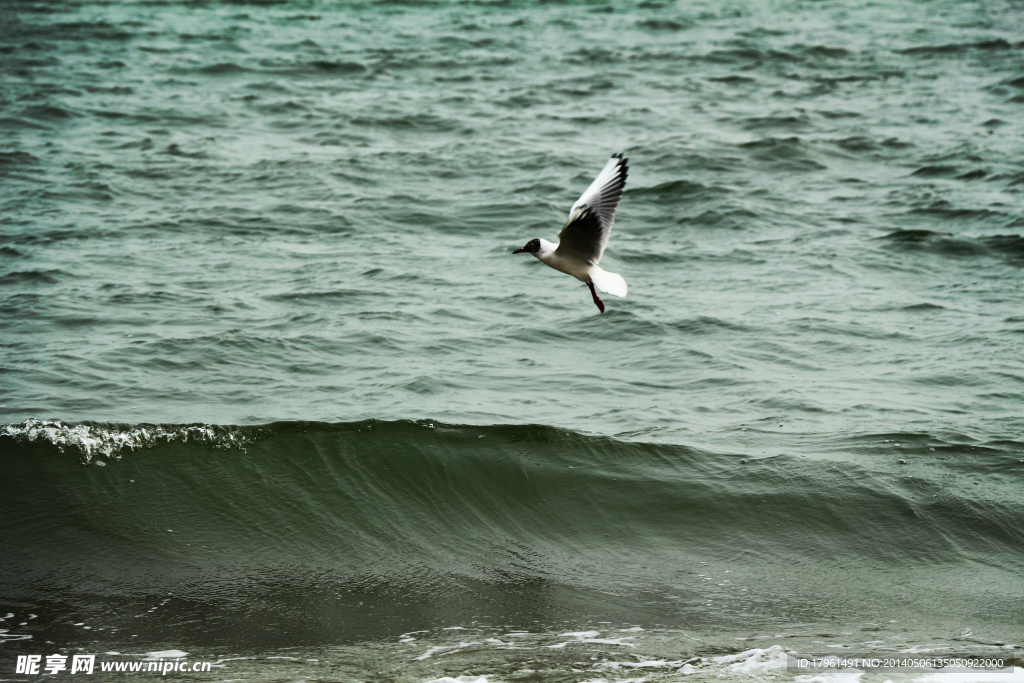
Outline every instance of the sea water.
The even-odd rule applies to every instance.
[[[974,2],[609,2],[5,2],[0,13],[0,567],[0,668],[11,679],[17,655],[96,654],[99,680],[103,662],[211,661],[213,673],[167,675],[210,680],[555,681],[794,678],[786,653],[1019,655],[1024,622],[1024,203],[1024,14],[1016,1]],[[571,205],[615,151],[627,155],[631,170],[602,267],[625,277],[630,293],[599,314],[583,284],[512,251],[536,236],[554,241]],[[931,680],[928,673],[845,672],[821,680]],[[959,674],[963,683],[1019,681],[1019,674]]]

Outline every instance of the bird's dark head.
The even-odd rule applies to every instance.
[[[522,248],[513,251],[513,254],[524,253],[528,253],[535,254],[539,252],[541,248],[541,244],[539,239],[532,239]]]

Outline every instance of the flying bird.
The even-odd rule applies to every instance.
[[[559,243],[555,244],[541,238],[533,239],[512,253],[529,253],[550,267],[573,276],[587,284],[599,310],[604,313],[605,307],[595,290],[595,286],[602,291],[620,297],[626,297],[628,285],[620,275],[603,270],[597,265],[609,241],[615,211],[623,192],[628,172],[628,160],[621,154],[614,154],[592,183],[572,207],[567,221],[559,233]]]

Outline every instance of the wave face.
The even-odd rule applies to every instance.
[[[899,438],[906,457],[919,460],[913,468],[879,457],[862,465],[796,456],[752,458],[677,445],[630,442],[539,426],[457,426],[438,423],[365,421],[354,423],[289,422],[253,427],[76,425],[10,424],[0,436],[5,474],[0,491],[6,510],[0,537],[4,549],[0,591],[8,604],[42,617],[16,632],[64,642],[98,634],[204,645],[251,646],[349,642],[482,619],[496,624],[549,624],[594,618],[693,630],[728,631],[844,617],[867,624],[891,612],[893,583],[917,566],[914,585],[901,587],[903,624],[941,622],[1017,601],[1024,508],[1016,499],[1020,469],[1008,445],[970,446],[906,434],[873,438],[872,452]],[[953,579],[968,585],[948,594],[940,608],[923,597]],[[985,489],[965,480],[984,472],[991,478]],[[835,590],[836,582],[859,584],[856,593]],[[93,626],[91,635],[70,624]]]

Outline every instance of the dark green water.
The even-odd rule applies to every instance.
[[[221,660],[213,680],[556,680],[565,682],[786,676],[777,659],[785,649],[1015,653],[1024,624],[1024,203],[1023,13],[1016,2],[920,2],[372,4],[294,3],[5,3],[0,14],[0,504],[0,668],[6,678],[17,654],[188,652],[188,658]],[[535,236],[553,240],[571,204],[615,151],[629,156],[631,172],[603,267],[623,275],[631,290],[599,316],[583,284],[511,251]]]

